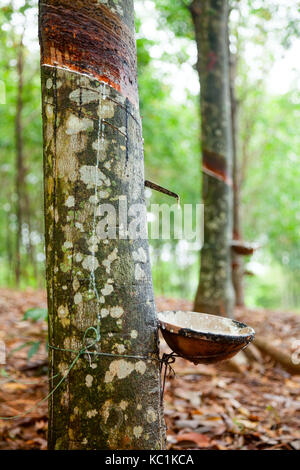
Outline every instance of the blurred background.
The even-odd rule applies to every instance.
[[[299,115],[299,87],[300,71],[297,58],[299,54],[299,14],[295,0],[242,0],[231,2],[230,27],[230,49],[236,64],[236,97],[238,105],[237,153],[241,172],[241,220],[244,239],[257,243],[260,247],[251,258],[246,258],[245,299],[247,306],[300,311],[300,236],[299,232],[300,216],[299,196],[300,167],[299,162],[300,138],[297,126]],[[0,287],[45,288],[43,224],[42,122],[41,118],[39,49],[37,29],[37,0],[0,0],[0,172],[1,178],[0,201]],[[141,113],[143,121],[146,178],[179,194],[183,204],[195,204],[201,202],[201,154],[199,104],[199,83],[195,65],[197,56],[190,14],[180,7],[180,1],[148,1],[135,0]],[[198,285],[200,257],[197,247],[184,240],[150,240],[155,295],[193,299]],[[146,189],[147,202],[170,202],[167,197]]]

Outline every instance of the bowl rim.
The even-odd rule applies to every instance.
[[[212,341],[219,341],[223,340],[235,343],[240,343],[244,341],[248,342],[252,341],[255,335],[255,330],[250,326],[246,324],[230,318],[226,317],[222,317],[215,315],[202,312],[196,312],[189,310],[186,311],[182,310],[167,310],[163,311],[157,312],[157,317],[159,325],[162,330],[167,330],[168,332],[182,336],[194,337],[195,338],[200,338]],[[159,316],[166,312],[182,312],[200,314],[204,315],[208,315],[211,317],[221,318],[229,320],[241,328],[248,328],[248,332],[237,335],[219,332],[218,333],[210,332],[203,332],[199,331],[186,327],[182,327],[173,324],[167,321],[161,319]]]

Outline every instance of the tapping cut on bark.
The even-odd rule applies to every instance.
[[[41,3],[40,15],[41,55],[42,64],[56,66],[87,74],[107,83],[118,91],[136,105],[138,104],[136,54],[133,19],[127,13],[131,6],[131,1],[127,6],[126,2],[93,0],[88,1],[74,0],[49,0]]]
[[[204,148],[202,151],[202,162],[203,172],[222,181],[228,185],[232,185],[232,181],[231,177],[227,173],[227,168],[226,161],[223,156],[216,153],[208,150]]]
[[[67,378],[51,397],[49,407],[49,449],[162,449],[166,443],[160,397],[161,388],[158,355],[158,335],[148,245],[148,240],[112,237],[104,239],[101,231],[104,217],[102,204],[109,204],[117,210],[120,199],[127,202],[127,208],[138,203],[142,213],[145,206],[142,131],[138,105],[138,92],[136,84],[136,60],[133,0],[74,0],[47,0],[40,3],[40,27],[43,111],[46,244],[49,323],[50,391],[57,383],[56,374],[64,374],[74,359],[73,352],[82,349],[84,335],[89,327],[94,327],[97,332],[95,352],[112,354],[116,356],[82,355],[70,372]],[[123,222],[117,218],[114,228],[119,230]],[[142,216],[141,225],[147,224]]]
[[[231,245],[234,252],[240,255],[248,256],[253,254],[255,250],[259,249],[258,245],[251,243],[246,242],[241,240],[232,240]]]

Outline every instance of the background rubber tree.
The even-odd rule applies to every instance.
[[[239,104],[236,95],[236,77],[238,54],[231,53],[229,49],[230,90],[231,113],[232,125],[232,137],[233,163],[232,167],[233,193],[233,240],[242,241],[241,201],[241,169],[240,160],[238,157],[238,128],[237,130],[238,120]],[[245,267],[243,257],[236,253],[234,249],[232,251],[232,278],[235,295],[235,305],[240,307],[245,305],[244,296],[244,277]]]
[[[200,279],[194,304],[194,310],[218,315],[233,316],[234,292],[232,281],[232,255],[231,251],[233,208],[232,173],[233,154],[231,109],[230,102],[230,88],[228,38],[228,2],[220,0],[206,0],[180,1],[176,2],[181,14],[176,16],[175,6],[164,0],[159,0],[159,6],[164,16],[177,35],[195,39],[197,48],[198,58],[196,66],[200,82],[201,147],[202,151],[202,201],[204,205],[204,243],[201,253],[201,260]]]
[[[233,140],[236,146],[236,161],[233,179],[233,189],[236,189],[233,236],[241,245],[241,238],[264,242],[264,249],[259,250],[259,257],[262,264],[268,264],[269,251],[273,261],[284,258],[283,249],[279,255],[278,245],[283,248],[282,242],[273,246],[274,235],[283,220],[281,215],[271,228],[275,214],[265,209],[267,201],[271,204],[281,199],[281,192],[276,189],[282,180],[278,172],[276,186],[272,183],[268,189],[269,199],[265,197],[265,173],[260,171],[264,161],[273,163],[273,157],[267,158],[266,155],[270,148],[280,148],[273,140],[267,144],[261,131],[267,120],[265,112],[273,98],[266,82],[278,49],[284,53],[299,34],[296,26],[297,22],[293,2],[287,2],[283,5],[279,0],[252,2],[245,0],[229,0],[229,6],[234,15],[230,15],[230,35],[234,42],[234,58],[238,60],[236,74],[238,79],[233,86],[238,106],[238,124],[233,131]],[[182,57],[190,56],[186,47],[188,38],[190,43],[194,41],[200,46],[195,29],[196,23],[192,19],[191,10],[194,9],[194,17],[200,13],[203,5],[204,17],[206,1],[194,0],[158,0],[154,3],[159,11],[159,24],[166,31],[171,30],[177,38],[182,39],[182,52],[178,53],[179,65]],[[279,281],[276,288],[268,286],[269,280],[275,276],[266,275],[263,285],[257,289],[262,280],[259,276],[247,277],[245,294],[248,302],[253,302],[253,292],[258,304],[271,305],[267,299],[271,290],[274,296],[285,298],[285,292],[291,292],[291,278],[286,277],[285,281]],[[241,255],[234,256],[233,282],[236,293],[236,304],[243,304],[243,288],[241,275],[253,273],[246,266],[244,271]],[[256,70],[261,70],[254,81],[251,72],[252,66],[248,59],[248,47],[253,42],[257,48],[257,63]],[[252,191],[250,183],[257,179],[257,175],[261,175],[263,182],[260,187],[262,199],[258,204],[258,186]],[[290,262],[285,261],[293,273],[298,262],[296,253],[293,248],[293,255],[289,257]],[[276,29],[276,36],[269,34],[276,18],[281,18],[281,27]],[[275,115],[269,123],[270,128],[283,123],[282,119],[276,121]],[[164,60],[174,63],[174,54],[168,57],[165,53]],[[285,277],[282,269],[283,263],[279,261],[281,273],[277,277]],[[245,33],[251,24],[251,34]],[[294,293],[286,298],[296,299]],[[201,72],[197,63],[195,67],[200,74]],[[286,103],[292,100],[286,95]],[[267,95],[271,100],[264,101]],[[286,226],[291,227],[290,223],[286,222]],[[216,259],[218,251],[214,253]],[[267,129],[264,137],[268,135]],[[285,248],[286,253],[290,250]],[[194,57],[193,52],[190,59]],[[238,43],[233,39],[238,39]]]
[[[200,80],[200,97],[202,141],[202,166],[203,174],[202,197],[204,205],[204,243],[201,253],[201,265],[200,280],[195,300],[194,310],[219,315],[232,316],[234,303],[234,292],[232,284],[232,260],[231,251],[232,229],[232,207],[233,203],[232,186],[232,129],[229,80],[228,37],[228,2],[223,0],[194,0],[190,6],[190,10],[193,18],[198,54],[197,68]]]
[[[46,244],[49,321],[50,391],[54,389],[59,378],[53,379],[56,374],[66,374],[76,356],[74,352],[94,343],[90,354],[82,354],[70,371],[66,379],[50,398],[49,448],[54,449],[161,449],[164,445],[164,427],[160,402],[160,378],[158,356],[158,338],[147,239],[129,239],[121,220],[117,219],[115,227],[111,225],[109,235],[116,238],[103,239],[101,232],[107,229],[108,215],[100,204],[112,204],[117,211],[120,196],[124,205],[139,204],[140,216],[145,213],[142,134],[139,114],[133,0],[82,1],[60,0],[40,1],[39,27],[41,51],[42,95],[43,107]],[[129,210],[129,222],[139,215]],[[94,351],[114,355],[110,356],[92,355]],[[141,233],[145,227],[145,218],[141,217]]]

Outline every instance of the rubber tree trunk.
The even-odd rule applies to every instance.
[[[238,104],[235,93],[235,85],[237,60],[236,56],[229,52],[230,82],[231,118],[232,116],[232,133],[233,155],[233,240],[242,240],[241,213],[241,194],[240,173],[240,169],[238,157],[238,151],[237,138],[238,130],[237,128]],[[244,306],[244,285],[243,281],[244,277],[244,264],[242,256],[232,251],[232,278],[235,295],[235,306]]]
[[[232,257],[231,252],[232,222],[232,140],[228,56],[228,6],[226,0],[194,0],[190,7],[195,29],[198,52],[198,60],[197,67],[201,85],[200,98],[202,137],[203,200],[204,206],[204,245],[201,252],[201,260],[200,281],[195,300],[195,310],[218,315],[233,316],[234,294],[232,283]]]
[[[133,0],[43,0],[40,4],[39,29],[40,35],[44,140],[45,206],[47,271],[49,322],[50,391],[54,389],[60,378],[51,378],[59,373],[64,375],[76,357],[75,352],[98,339],[90,354],[82,354],[70,371],[65,380],[50,397],[49,449],[161,449],[164,445],[164,427],[160,402],[160,378],[158,356],[158,336],[147,239],[129,239],[114,238],[104,239],[100,229],[104,214],[101,208],[103,203],[113,205],[118,215],[119,197],[127,198],[128,207],[138,203],[145,209],[142,135],[138,98]],[[114,356],[94,355],[94,351]],[[120,227],[121,221],[117,219],[115,228]]]

